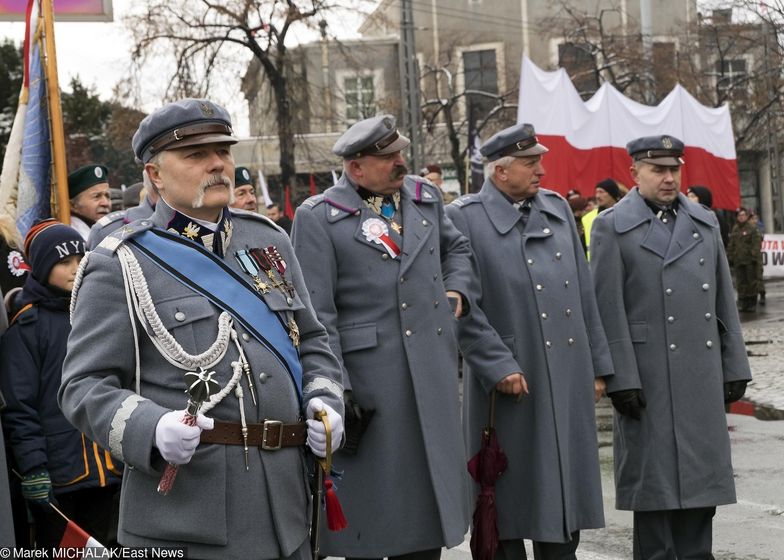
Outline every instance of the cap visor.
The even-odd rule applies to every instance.
[[[548,152],[550,150],[543,145],[538,143],[533,146],[524,150],[508,154],[514,157],[530,157],[540,155]]]
[[[656,158],[642,158],[638,160],[647,163],[660,166],[669,167],[679,167],[684,164],[684,159],[677,157],[660,157]]]
[[[398,138],[388,146],[379,151],[372,155],[385,155],[400,151],[406,148],[410,145],[410,140],[406,137],[401,134],[399,134]]]
[[[239,141],[236,137],[224,134],[210,134],[206,135],[196,135],[189,137],[187,137],[164,148],[166,150],[172,150],[192,146],[216,143],[220,143],[235,144]]]

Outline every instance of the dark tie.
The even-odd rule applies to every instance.
[[[521,214],[521,220],[524,227],[527,223],[529,217],[532,205],[532,199],[526,199],[520,203],[518,209]]]

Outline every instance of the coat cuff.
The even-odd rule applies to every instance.
[[[160,474],[160,464],[154,460],[157,454],[153,452],[155,440],[155,430],[161,417],[170,410],[138,395],[132,393],[120,405],[111,421],[108,440],[110,453],[128,465],[138,469],[150,475]]]
[[[612,357],[614,374],[606,377],[605,379],[607,386],[606,391],[608,394],[617,391],[629,389],[641,389],[641,384],[635,354],[630,340],[621,340],[609,343],[610,352]]]

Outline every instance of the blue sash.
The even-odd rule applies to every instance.
[[[280,316],[269,308],[264,300],[244,279],[208,250],[184,238],[159,229],[146,230],[128,241],[135,246],[154,263],[182,284],[206,298],[219,308],[229,313],[233,318],[244,326],[251,335],[270,351],[288,372],[295,386],[301,403],[302,395],[302,366],[296,349]]]

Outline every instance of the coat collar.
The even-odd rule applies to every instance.
[[[701,222],[709,227],[716,227],[716,220],[711,211],[691,201],[680,192],[678,198],[679,202],[677,215],[672,233],[658,220],[657,220],[636,187],[612,208],[616,232],[624,233],[648,222],[648,230],[640,246],[660,256],[668,264],[677,259],[702,241],[702,234],[698,231],[695,221]]]
[[[521,218],[520,211],[511,204],[508,199],[493,183],[491,179],[487,177],[479,194],[480,199],[487,212],[491,222],[500,234],[505,235],[516,225]],[[526,234],[533,237],[549,235],[548,222],[548,218],[552,217],[563,222],[566,218],[547,191],[541,189],[534,197],[530,215],[526,229]]]
[[[151,217],[153,225],[189,239],[215,253],[220,257],[224,257],[232,237],[233,229],[230,213],[227,207],[223,208],[221,220],[219,221],[217,231],[213,231],[197,222],[190,217],[175,210],[161,199]]]
[[[619,233],[623,233],[632,229],[647,221],[651,220],[655,217],[639,192],[638,187],[634,187],[625,197],[614,206],[615,229]],[[678,193],[678,218],[684,213],[710,227],[716,227],[716,218],[712,211],[690,200],[684,194]]]
[[[415,176],[410,175],[405,178],[401,193],[401,208],[403,224],[402,246],[400,256],[401,264],[400,275],[405,272],[427,241],[434,226],[430,218],[423,214],[419,206],[437,202],[438,198],[435,187]],[[383,253],[387,250],[380,244],[368,240],[362,229],[362,224],[369,219],[381,219],[367,207],[358,193],[355,185],[344,172],[336,185],[326,190],[324,194],[324,200],[327,206],[327,222],[334,223],[354,215],[358,221],[354,239]]]
[[[327,219],[330,224],[350,216],[358,216],[366,206],[358,193],[356,184],[349,177],[344,172],[336,184],[325,191],[324,200],[328,207],[327,214]],[[418,204],[426,204],[435,203],[439,198],[432,192],[436,187],[416,176],[407,175],[400,192],[401,198],[401,207],[406,199],[412,200]]]

